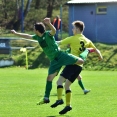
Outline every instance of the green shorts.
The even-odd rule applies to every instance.
[[[78,59],[79,58],[71,54],[68,54],[64,52],[60,51],[55,59],[50,62],[50,66],[48,71],[48,75],[53,74],[56,72],[59,72],[62,66],[70,65],[71,64],[75,64],[77,61]]]

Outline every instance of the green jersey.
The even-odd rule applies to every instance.
[[[54,38],[54,36],[53,36],[48,32],[50,31],[46,31],[43,35],[44,36],[40,37],[38,35],[34,35],[31,37],[39,42],[39,44],[43,50],[44,52],[50,60],[54,60],[54,58],[58,55],[59,49],[59,48]]]

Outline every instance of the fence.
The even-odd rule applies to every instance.
[[[12,37],[11,38],[7,37],[0,37],[0,54],[10,54],[11,55],[12,50],[19,50],[17,49],[22,50],[20,49],[24,47],[11,47],[11,42],[10,44],[11,40],[23,40],[27,41],[36,42],[36,43],[39,41],[27,39],[22,38],[18,38]],[[8,61],[10,60],[6,61],[8,60],[0,60],[0,66],[8,66],[13,64],[13,61]],[[28,66],[27,53],[27,51],[26,52],[26,66]],[[25,47],[26,49],[26,50],[28,49],[32,49],[36,47]]]
[[[20,49],[23,47],[11,47],[10,42],[12,40],[24,40],[34,42],[38,43],[37,42],[36,40],[25,39],[23,38],[19,38],[15,37],[17,38],[13,37],[9,38],[11,37],[0,37],[0,54],[11,54],[11,51],[14,49]],[[32,49],[35,47],[25,47],[28,49]]]

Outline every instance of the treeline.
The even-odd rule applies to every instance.
[[[68,0],[0,0],[0,27],[4,27],[6,29],[12,29],[19,30],[21,26],[22,14],[23,12],[24,26],[26,30],[27,28],[27,30],[31,28],[33,26],[29,26],[31,25],[37,21],[38,21],[45,17],[49,17],[52,18],[55,14],[53,15],[54,12],[52,11],[56,11],[57,12],[54,13],[58,13],[57,10],[58,12],[60,9],[61,4],[63,7],[62,6],[64,13],[67,14],[67,13],[64,12],[67,12],[68,12],[67,7],[68,6],[64,5]]]

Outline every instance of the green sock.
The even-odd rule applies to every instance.
[[[86,60],[87,56],[89,52],[86,48],[85,50],[78,56],[84,60]]]
[[[52,81],[47,81],[46,84],[45,95],[43,96],[49,98],[52,87]]]
[[[78,80],[78,83],[83,90],[85,89],[83,84],[81,80]]]

